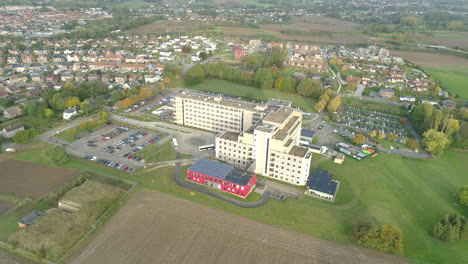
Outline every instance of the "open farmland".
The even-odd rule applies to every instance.
[[[21,197],[28,197],[37,200],[53,189],[69,181],[80,173],[76,170],[38,164],[29,162],[10,159],[0,160],[0,168],[2,168],[2,172],[0,175],[0,193]]]
[[[313,238],[305,235],[264,224],[170,196],[154,192],[144,191],[132,197],[93,239],[89,244],[82,249],[71,263],[110,263],[114,264],[127,263],[286,263],[406,263],[406,261],[397,257],[365,249],[348,246]]]
[[[263,25],[261,27],[269,30],[279,32],[285,30],[296,30],[324,32],[355,32],[359,30],[361,26],[358,24],[352,22],[340,20],[328,17],[320,16],[305,16],[303,17],[297,17],[293,18],[292,23],[288,25],[273,24]]]
[[[0,263],[11,264],[31,264],[36,263],[32,261],[24,258],[22,258],[2,248],[0,248]]]
[[[447,55],[435,53],[418,52],[400,51],[390,51],[393,55],[401,57],[415,64],[426,67],[437,68],[441,68],[442,65],[464,67],[468,67],[468,59],[464,59],[464,58],[451,55]]]

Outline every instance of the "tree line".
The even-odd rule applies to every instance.
[[[423,103],[425,104],[418,105],[410,116],[412,122],[416,128],[423,136],[422,142],[426,150],[436,156],[442,154],[444,149],[450,145],[465,148],[468,146],[468,135],[465,121],[457,119],[458,117],[467,118],[468,116],[467,109],[463,108],[457,111],[451,109],[445,108],[441,110],[428,103]],[[464,129],[461,129],[461,122],[463,123]]]

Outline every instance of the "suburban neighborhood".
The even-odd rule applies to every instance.
[[[431,0],[414,3],[410,1],[305,1],[257,0],[250,1],[148,0],[122,1],[10,0],[0,4],[0,191],[0,263],[113,263],[466,263],[468,234],[468,185],[466,151],[468,147],[467,46],[459,39],[468,38],[468,6],[460,0],[449,4]]]

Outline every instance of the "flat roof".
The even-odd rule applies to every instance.
[[[212,104],[217,104],[221,106],[239,109],[243,110],[258,111],[258,106],[266,108],[266,104],[251,103],[241,100],[230,98],[226,98],[225,96],[219,95],[216,96],[199,93],[194,93],[182,92],[175,96],[182,98],[195,100]]]
[[[316,133],[315,131],[303,129],[301,131],[301,137],[311,138],[315,138],[314,137]]]
[[[313,173],[309,175],[308,180],[306,186],[310,189],[329,194],[334,196],[335,195],[338,184],[338,182],[332,180],[333,175],[329,174],[328,171],[323,170],[319,169],[315,169]]]
[[[299,146],[293,146],[288,154],[300,157],[305,157],[308,152],[308,148],[303,147]]]
[[[240,134],[240,133],[233,132],[227,131],[223,133],[220,137],[220,138],[232,141],[237,141]]]
[[[298,116],[293,116],[283,128],[276,132],[274,136],[273,137],[274,139],[278,139],[283,140],[289,133],[292,126],[296,123],[299,118]],[[298,125],[297,123],[296,127]]]
[[[290,116],[293,111],[293,109],[285,107],[280,107],[277,111],[273,112],[271,112],[262,120],[268,122],[272,122],[281,124],[282,123]]]
[[[200,158],[188,168],[188,170],[206,175],[212,177],[227,181],[244,186],[250,181],[254,174],[234,167],[234,166],[227,164],[211,160],[204,158]]]

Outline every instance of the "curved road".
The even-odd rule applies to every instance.
[[[256,208],[260,206],[265,203],[270,194],[270,191],[265,191],[262,196],[259,200],[253,203],[246,203],[236,200],[232,199],[220,194],[206,189],[200,186],[194,185],[184,181],[180,176],[181,170],[180,172],[181,167],[180,162],[176,162],[174,170],[174,179],[177,184],[189,189],[209,195],[222,200],[241,207],[246,208]],[[181,154],[177,151],[176,158],[178,161],[181,157]]]

